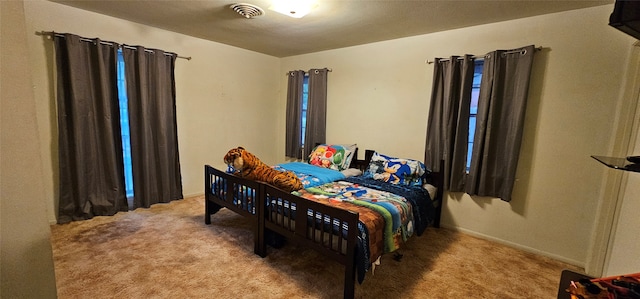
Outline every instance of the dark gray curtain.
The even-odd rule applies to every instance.
[[[434,171],[444,171],[444,185],[446,190],[453,191],[463,191],[466,172],[466,160],[468,144],[468,137],[470,104],[474,70],[474,59],[470,54],[463,57],[453,56],[448,59],[436,59],[434,63],[434,76],[429,114],[425,156],[425,165]],[[444,160],[444,169],[440,169],[440,160]]]
[[[133,208],[143,207],[147,208],[151,205],[157,203],[166,203],[170,201],[183,198],[177,136],[174,71],[176,55],[172,53],[166,53],[160,50],[151,50],[138,46],[134,48],[126,46],[122,48],[125,66],[129,114],[134,191]]]
[[[305,72],[300,70],[288,72],[287,104],[286,111],[286,135],[285,156],[298,159],[302,159],[301,121],[302,109],[303,84]]]
[[[530,75],[533,62],[535,47],[531,45],[523,48],[510,50],[499,50],[489,53],[485,58],[478,105],[477,119],[470,172],[468,176],[464,192],[473,195],[497,197],[510,202],[515,178],[523,130]]]
[[[103,43],[98,39],[87,39],[71,34],[54,34],[54,38],[57,74],[57,90],[60,186],[58,218],[58,223],[66,223],[71,221],[88,219],[97,216],[105,216],[128,210],[125,191],[117,84],[117,44]]]
[[[304,154],[306,158],[311,152],[315,144],[321,144],[326,142],[326,120],[327,98],[327,77],[328,69],[313,69],[309,70],[309,94],[307,106],[306,126]]]

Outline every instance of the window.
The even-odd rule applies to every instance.
[[[288,73],[287,96],[287,104],[285,140],[285,156],[290,158],[306,160],[306,156],[310,153],[315,144],[324,143],[326,138],[326,107],[327,75],[328,69],[312,69],[307,72],[300,70],[291,71]]]
[[[301,147],[304,148],[305,137],[306,125],[306,121],[308,97],[309,86],[308,85],[309,76],[305,74],[303,81],[303,88],[302,103],[301,124]]]
[[[476,60],[475,62],[473,82],[472,89],[470,109],[469,124],[468,149],[467,153],[466,166],[466,171],[469,172],[471,164],[471,158],[476,125],[476,119],[478,107],[478,100],[480,92],[480,83],[481,81],[484,62],[483,60]]]
[[[120,117],[121,131],[123,151],[123,157],[125,180],[126,195],[128,198],[133,197],[133,180],[131,158],[131,149],[128,110],[128,100],[126,90],[125,69],[123,55],[121,49],[118,49],[117,76]]]

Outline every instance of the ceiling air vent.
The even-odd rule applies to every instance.
[[[251,18],[263,15],[265,13],[264,10],[257,6],[251,4],[245,3],[237,3],[230,6],[230,8],[246,18]]]

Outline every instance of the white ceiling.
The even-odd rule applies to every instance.
[[[63,4],[159,28],[279,57],[284,57],[381,41],[489,23],[614,3],[614,0],[459,0],[317,0],[318,5],[310,14],[298,20],[269,10],[270,0],[218,0],[202,1],[180,0],[127,0],[123,1],[85,0],[50,0]],[[247,19],[229,8],[233,3],[250,3],[260,7],[267,13],[252,19]]]

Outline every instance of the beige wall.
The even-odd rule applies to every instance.
[[[36,110],[31,83],[31,75],[28,66],[29,57],[27,51],[25,20],[22,1],[0,1],[0,41],[1,53],[0,64],[1,106],[0,161],[0,237],[0,298],[56,298],[56,289],[49,226],[47,220],[45,205],[45,193],[42,176],[42,161],[40,156]]]
[[[640,219],[637,215],[640,210],[640,173],[624,172],[624,185],[618,205],[616,221],[614,226],[605,270],[603,276],[610,276],[640,272],[640,260],[637,256],[637,252],[640,247]],[[628,155],[640,155],[640,134],[635,137],[636,142]],[[620,171],[618,170],[609,170],[612,171]]]
[[[25,5],[30,59],[32,66],[39,128],[41,133],[41,152],[44,162],[44,177],[49,221],[54,222],[57,208],[57,146],[53,42],[45,37],[36,35],[35,31],[51,31],[72,33],[85,37],[99,37],[103,40],[161,49],[192,57],[192,60],[177,59],[175,72],[177,93],[176,100],[179,145],[184,195],[188,196],[203,193],[203,164],[223,167],[222,157],[229,148],[242,145],[254,152],[266,162],[275,163],[276,148],[273,139],[278,128],[269,115],[276,115],[277,89],[273,86],[278,86],[279,62],[277,58],[117,19],[47,1],[26,1]]]
[[[535,57],[521,156],[513,198],[510,203],[492,198],[479,198],[461,194],[449,194],[443,214],[443,225],[579,265],[585,265],[601,191],[605,169],[589,156],[609,153],[612,141],[613,120],[616,116],[629,50],[634,40],[607,25],[613,5],[591,8],[443,32],[291,57],[282,59],[282,74],[289,70],[325,67],[334,69],[329,75],[327,142],[343,143],[354,142],[362,149],[366,148],[397,156],[419,159],[423,158],[433,68],[424,60],[466,54],[482,55],[496,49],[508,49],[533,44],[544,47]],[[279,153],[284,154],[284,121],[280,121],[277,142]],[[285,94],[279,97],[279,120],[284,118]],[[286,78],[280,80],[280,90],[286,90]]]
[[[605,6],[474,27],[280,59],[76,9],[46,1],[27,1],[25,5],[27,35],[43,164],[43,177],[48,220],[55,221],[57,182],[53,51],[51,41],[31,33],[42,30],[73,33],[83,36],[162,49],[193,57],[192,61],[178,60],[176,69],[178,129],[185,195],[202,193],[202,166],[209,163],[222,168],[221,156],[231,147],[242,144],[270,164],[284,161],[284,119],[287,70],[323,67],[334,69],[329,75],[327,135],[329,143],[358,143],[361,149],[367,148],[398,156],[422,159],[432,79],[432,67],[424,60],[468,53],[480,55],[496,49],[506,49],[532,44],[546,48],[536,54],[521,157],[513,200],[509,203],[490,198],[473,198],[459,194],[449,195],[445,206],[443,225],[580,265],[586,264],[606,170],[588,156],[609,153],[612,147],[613,122],[621,99],[621,84],[633,39],[606,25],[613,6]]]
[[[640,259],[636,258],[634,253],[640,248],[640,219],[637,215],[640,208],[640,173],[626,172],[611,169],[608,174],[613,177],[621,177],[618,193],[611,195],[614,213],[612,229],[603,275],[610,276],[639,272],[640,266]],[[629,66],[630,70],[627,79],[626,96],[630,101],[628,109],[629,118],[626,124],[626,128],[618,130],[621,140],[620,144],[621,150],[617,156],[640,155],[640,42],[636,42],[632,52],[632,58]]]

